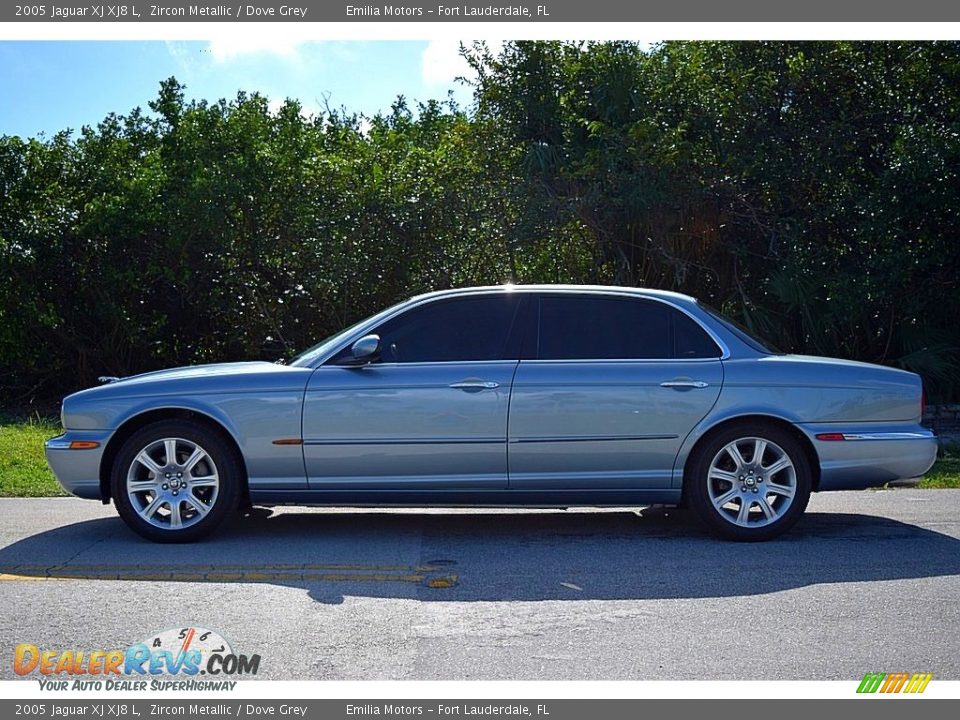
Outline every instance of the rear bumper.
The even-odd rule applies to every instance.
[[[860,489],[882,485],[892,481],[919,477],[928,471],[936,459],[938,444],[934,433],[918,425],[878,426],[874,423],[854,425],[834,423],[800,425],[800,429],[809,437],[819,457],[821,469],[820,490],[837,490]],[[843,439],[820,440],[816,438],[820,434],[839,436]]]
[[[69,431],[45,442],[45,453],[48,464],[62,487],[68,492],[78,497],[88,499],[101,499],[100,484],[100,466],[106,444],[112,431]],[[96,447],[84,449],[72,449],[70,444],[76,441],[87,443],[97,443]]]

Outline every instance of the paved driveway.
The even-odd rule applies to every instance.
[[[867,672],[926,671],[941,679],[960,679],[960,491],[891,490],[815,495],[806,518],[785,538],[760,545],[715,541],[680,512],[642,511],[375,510],[280,508],[239,516],[208,542],[160,547],[130,534],[108,506],[72,499],[0,499],[0,649],[27,641],[49,649],[124,647],[169,627],[198,626],[219,630],[239,652],[262,654],[260,677],[275,679],[855,679]],[[0,663],[0,678],[13,677],[11,661]]]

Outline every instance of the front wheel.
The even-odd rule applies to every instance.
[[[797,439],[788,431],[781,428],[752,424],[733,427],[717,434],[698,448],[685,481],[685,488],[692,507],[703,522],[715,533],[727,539],[743,541],[755,541],[771,539],[785,532],[797,522],[807,507],[812,485],[812,469],[806,454]]]
[[[183,420],[167,420],[150,424],[136,432],[125,442],[117,456],[111,474],[111,491],[119,514],[131,529],[145,538],[158,542],[190,542],[205,536],[218,526],[238,505],[242,474],[236,453],[222,436],[203,425]]]

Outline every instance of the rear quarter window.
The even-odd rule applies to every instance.
[[[541,297],[540,304],[538,342],[538,358],[546,360],[634,359],[688,359],[717,358],[721,356],[721,349],[696,322],[684,313],[662,302],[630,298],[567,295]]]

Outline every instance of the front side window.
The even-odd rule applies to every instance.
[[[335,347],[353,332],[355,328],[365,323],[375,321],[378,316],[388,316],[393,313],[398,306],[394,305],[372,316],[356,322],[346,328],[331,335],[290,359],[289,365],[296,367],[310,367],[312,363]],[[343,357],[346,353],[337,353],[337,357]]]
[[[538,358],[548,360],[636,359],[684,359],[717,358],[721,356],[721,350],[699,325],[685,314],[661,302],[615,297],[569,295],[543,297],[540,302]]]
[[[500,360],[506,358],[508,341],[518,306],[518,296],[502,294],[437,301],[411,310],[386,322],[372,331],[381,337],[381,362],[396,363],[474,361]]]

